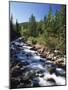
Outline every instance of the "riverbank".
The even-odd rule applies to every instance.
[[[63,55],[60,51],[55,49],[51,49],[46,46],[46,47],[43,45],[41,45],[37,43],[38,44],[32,44],[30,41],[26,43],[30,46],[32,46],[33,51],[34,50],[37,50],[41,57],[46,58],[46,59],[51,61],[55,64],[59,66],[57,67],[60,67],[66,69],[66,55]]]

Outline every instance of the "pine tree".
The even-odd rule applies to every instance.
[[[49,12],[47,18],[47,31],[49,36],[52,34],[53,30],[53,21],[52,10],[52,6],[50,4]]]
[[[36,16],[32,15],[31,16],[29,19],[29,29],[30,35],[34,37],[37,36],[37,28],[36,30],[37,26],[36,22],[35,18],[35,17]]]
[[[13,16],[11,14],[10,23],[10,41],[14,40],[16,37],[16,33],[14,27],[13,20]]]
[[[20,29],[21,29],[19,25],[17,19],[16,22],[16,30],[18,38],[20,35]]]

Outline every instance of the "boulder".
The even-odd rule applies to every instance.
[[[38,77],[44,77],[44,70],[37,70],[35,76]]]
[[[37,49],[41,49],[42,46],[40,44],[36,44],[35,47]]]
[[[34,76],[35,72],[34,70],[30,70],[29,68],[29,70],[26,68],[25,68],[22,74],[22,79],[24,80],[28,80],[32,78]]]
[[[50,74],[54,73],[56,71],[56,67],[53,63],[49,68],[48,66],[48,72],[49,70]]]
[[[52,61],[55,61],[57,58],[57,56],[53,56],[52,59]]]
[[[55,55],[61,55],[61,52],[60,51],[55,49],[54,52]]]
[[[35,50],[36,52],[37,48],[36,50],[35,46],[31,46],[33,47],[29,49],[31,50]]]
[[[52,60],[52,59],[54,55],[54,53],[50,53],[50,55],[49,52],[47,55],[47,59]]]
[[[56,68],[56,71],[55,72],[57,76],[61,76],[65,77],[65,73],[66,74],[64,70],[60,68]]]
[[[45,53],[44,53],[40,55],[42,58],[46,58],[46,57]]]
[[[50,53],[50,51],[43,50],[43,53],[42,51],[41,55],[43,58],[47,58]]]
[[[54,83],[56,86],[56,81],[52,78],[47,78],[46,80],[51,83]]]
[[[55,64],[60,65],[62,65],[64,62],[63,58],[58,58],[55,62]]]

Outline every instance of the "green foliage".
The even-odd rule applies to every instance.
[[[63,5],[61,5],[61,8],[58,12],[56,9],[56,12],[54,16],[52,14],[52,9],[51,5],[48,13],[48,15],[43,17],[43,20],[39,20],[41,21],[37,22],[35,16],[33,15],[30,16],[29,21],[30,22],[25,22],[21,24],[19,24],[16,20],[16,25],[13,25],[12,16],[10,22],[11,32],[13,36],[13,34],[19,36],[24,36],[27,41],[31,41],[32,44],[36,44],[37,43],[42,44],[52,49],[58,49],[63,53],[65,53],[65,41],[66,37],[65,39],[66,35],[65,37],[66,29],[66,19],[65,14],[66,16],[65,8],[67,8]]]
[[[23,29],[23,26],[20,31],[21,36],[24,36],[26,40],[28,39],[29,35],[29,30],[27,29]]]
[[[42,24],[41,20],[38,24],[37,22],[37,31],[36,29],[37,33],[37,36],[41,35],[42,34],[43,34]]]
[[[37,39],[33,37],[29,37],[28,40],[29,42],[30,40],[32,44],[36,44],[37,43]]]
[[[13,16],[11,16],[10,21],[10,39],[11,41],[21,36],[20,32],[21,34],[21,27],[16,19],[16,24],[13,23]]]
[[[37,35],[37,29],[36,28],[37,26],[36,22],[35,17],[36,16],[32,15],[31,16],[29,19],[29,24],[28,29],[29,27],[30,36],[36,37]]]
[[[10,39],[11,41],[15,39],[17,36],[16,37],[16,33],[15,29],[16,29],[14,24],[13,23],[13,16],[11,16],[10,21]]]
[[[16,21],[16,30],[17,36],[20,36],[20,32],[21,28],[17,20]]]

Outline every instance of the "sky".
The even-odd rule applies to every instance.
[[[48,4],[44,3],[46,4],[38,3],[32,3],[18,2],[10,2],[10,18],[12,14],[13,18],[13,23],[17,22],[16,21],[16,18],[19,23],[26,22],[28,22],[31,15],[33,14],[35,16],[36,20],[37,21],[38,21],[42,20],[44,16],[47,16],[49,11],[50,5],[52,6],[52,13],[54,16],[57,9],[59,11],[61,7],[61,5],[59,4]]]

